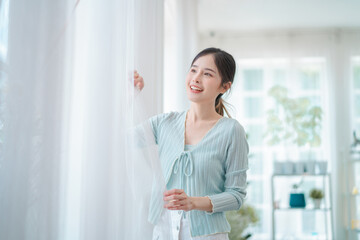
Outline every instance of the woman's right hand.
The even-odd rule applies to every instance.
[[[141,77],[135,69],[134,72],[134,86],[138,88],[141,91],[143,89],[144,85],[144,81],[142,77],[142,75]]]

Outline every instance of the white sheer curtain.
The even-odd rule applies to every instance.
[[[182,111],[187,109],[190,103],[188,100],[184,83],[187,73],[189,70],[191,62],[196,54],[200,51],[197,47],[198,37],[198,10],[198,1],[188,0],[165,0],[165,5],[164,44],[164,100],[164,108],[165,112],[170,111]]]
[[[147,222],[150,193],[154,176],[161,176],[152,134],[143,111],[146,107],[144,99],[137,97],[139,93],[134,90],[132,77],[134,66],[134,30],[142,26],[134,26],[135,13],[135,1],[119,0],[104,1],[46,0],[28,1],[24,0],[10,0],[7,72],[8,76],[1,91],[5,100],[1,105],[3,122],[0,170],[0,239],[88,239],[151,239],[152,225]],[[135,124],[144,123],[141,137],[131,134]],[[158,194],[165,188],[161,178],[157,178]],[[139,142],[147,139],[146,146],[139,150]]]

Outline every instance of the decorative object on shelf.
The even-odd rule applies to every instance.
[[[275,209],[279,209],[280,207],[280,200],[275,200],[273,203],[273,208]]]
[[[328,162],[326,161],[317,161],[309,160],[307,161],[299,161],[295,162],[291,161],[274,161],[273,165],[274,173],[274,174],[283,175],[290,175],[294,174],[299,175],[307,174],[311,175],[320,174],[322,175],[327,174],[327,170]]]
[[[229,239],[232,240],[244,240],[248,239],[253,235],[250,233],[246,232],[247,228],[250,226],[254,226],[259,220],[259,216],[254,207],[248,204],[244,204],[238,211],[232,211],[226,212],[226,216],[231,226],[231,231],[229,234]]]
[[[278,161],[274,161],[273,164],[274,174],[284,174],[284,169],[283,162]]]
[[[306,166],[306,173],[311,174],[313,174],[311,175],[315,174],[315,172],[316,162],[312,160],[308,160],[308,162],[307,160],[305,164]]]
[[[295,164],[295,173],[301,175],[302,173],[303,175],[305,171],[305,167],[306,163],[303,161],[301,161],[293,163]]]
[[[290,161],[287,161],[283,162],[283,167],[284,165],[283,172],[285,174],[290,175],[294,173],[294,163]]]
[[[318,169],[318,173],[321,174],[327,174],[327,170],[328,162],[326,161],[319,161],[317,162],[316,162]]]
[[[322,190],[320,189],[313,188],[310,192],[309,196],[310,196],[311,200],[312,199],[314,204],[314,208],[319,209],[321,205],[321,202],[324,196],[324,194]]]
[[[306,206],[305,198],[305,194],[300,191],[299,188],[303,181],[303,179],[301,179],[301,181],[297,184],[293,184],[292,188],[292,192],[290,194],[289,204],[291,208],[305,208]]]

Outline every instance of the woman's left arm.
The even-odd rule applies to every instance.
[[[247,175],[246,171],[248,170],[248,157],[249,147],[246,139],[246,135],[243,127],[239,123],[238,121],[235,121],[231,136],[226,158],[225,165],[226,172],[225,177],[225,181],[224,185],[225,191],[221,193],[213,195],[208,196],[211,202],[212,206],[212,210],[205,212],[208,214],[212,214],[217,212],[221,212],[234,210],[238,210],[242,205],[247,192],[246,190],[247,184]]]

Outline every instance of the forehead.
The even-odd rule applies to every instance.
[[[216,64],[215,64],[213,55],[209,54],[204,56],[203,56],[197,59],[193,64],[201,68],[210,68],[214,70],[214,71],[218,71],[217,70]]]

